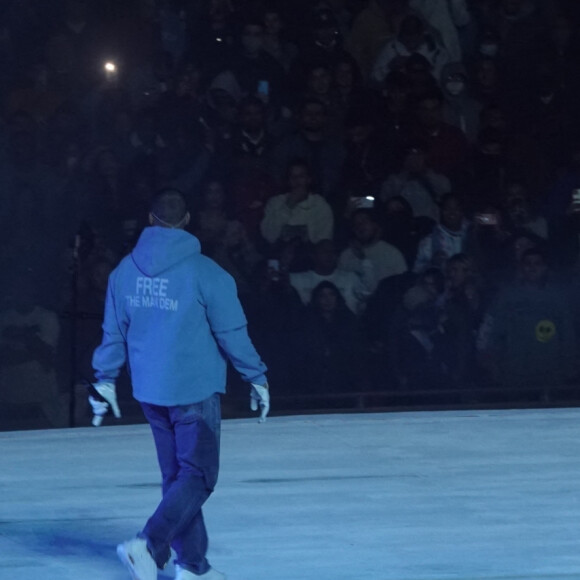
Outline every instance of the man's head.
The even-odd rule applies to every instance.
[[[307,83],[308,89],[313,95],[322,97],[328,94],[332,86],[332,73],[329,67],[324,63],[318,63],[310,66],[307,76]]]
[[[300,115],[299,120],[301,129],[305,132],[311,134],[319,134],[323,132],[326,126],[327,118],[327,113],[326,106],[320,101],[316,99],[309,99],[304,101],[300,109]]]
[[[362,208],[357,210],[352,214],[351,221],[352,229],[355,239],[363,245],[369,245],[379,240],[380,236],[380,227],[372,210]]]
[[[269,7],[265,12],[263,16],[264,30],[266,35],[273,37],[277,37],[283,29],[283,22],[282,17],[279,11],[272,7]]]
[[[418,98],[417,103],[417,117],[422,126],[429,130],[437,129],[443,121],[443,115],[442,111],[444,100],[442,93],[438,90],[433,90],[425,93]]]
[[[524,184],[515,181],[507,185],[505,192],[505,208],[511,221],[515,226],[520,227],[528,223],[532,218],[532,213],[528,191]]]
[[[264,36],[264,28],[262,23],[258,20],[248,20],[243,27],[240,39],[242,47],[246,55],[253,57],[258,55],[262,51]]]
[[[184,229],[190,222],[190,214],[187,210],[187,206],[184,196],[179,190],[173,189],[164,189],[157,194],[152,201],[149,216],[149,221],[150,225],[163,227],[173,229]]]
[[[541,249],[536,247],[526,250],[522,256],[521,267],[522,276],[524,281],[531,284],[541,284],[546,278],[548,271],[548,265],[546,257],[544,253]]]
[[[414,15],[407,15],[401,22],[398,35],[398,39],[410,53],[416,52],[425,41],[425,26],[422,20],[418,17]]]
[[[314,246],[313,253],[313,268],[315,272],[321,275],[327,275],[331,274],[336,270],[338,263],[338,256],[334,244],[332,240],[321,240]]]
[[[445,273],[450,288],[455,289],[460,288],[465,286],[469,279],[474,277],[474,272],[475,270],[473,262],[469,256],[463,253],[458,253],[449,258],[446,264]]]
[[[342,307],[343,309],[345,305],[344,299],[335,285],[331,282],[327,281],[323,281],[312,290],[311,302],[316,310],[323,314],[331,313]]]
[[[441,224],[449,230],[455,232],[460,231],[463,225],[464,215],[463,206],[459,196],[452,194],[447,194],[441,198],[440,208]]]
[[[325,8],[316,11],[312,18],[312,30],[315,42],[316,42],[325,47],[331,47],[335,44],[339,34],[338,24],[332,10]]]
[[[260,133],[265,129],[266,115],[265,106],[261,100],[254,96],[250,96],[242,100],[239,106],[238,121],[242,130],[250,134]]]
[[[312,185],[312,177],[310,168],[307,162],[301,159],[295,159],[288,164],[287,175],[287,179],[289,190],[293,192],[301,191],[307,194],[310,190]]]

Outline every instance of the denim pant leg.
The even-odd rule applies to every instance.
[[[170,545],[174,545],[178,552],[178,563],[198,574],[204,574],[209,568],[205,555],[207,551],[207,538],[201,508],[213,490],[217,480],[219,466],[220,396],[216,394],[206,400],[192,405],[168,407],[141,404],[152,429],[164,483],[164,496],[156,511],[147,523],[141,535],[147,539],[149,548],[160,569],[166,564],[170,556]],[[177,473],[173,468],[177,464]],[[173,437],[167,436],[172,431]]]

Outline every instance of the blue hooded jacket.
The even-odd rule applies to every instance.
[[[139,401],[162,406],[186,405],[202,401],[216,392],[224,393],[226,382],[226,359],[230,360],[245,381],[264,385],[266,368],[248,337],[246,319],[239,301],[234,279],[213,261],[200,254],[200,244],[196,238],[183,230],[153,226],[144,230],[132,254],[124,258],[109,278],[102,342],[92,357],[97,380],[114,381],[128,358],[134,397]]]

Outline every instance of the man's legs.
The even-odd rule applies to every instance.
[[[170,557],[170,545],[174,546],[178,556],[177,564],[196,574],[204,574],[210,568],[206,558],[207,546],[207,535],[201,511],[202,506],[212,492],[217,480],[219,463],[220,409],[219,395],[215,394],[207,400],[187,406],[165,407],[143,404],[143,409],[153,431],[160,466],[162,471],[164,497],[154,514],[148,521],[141,535],[147,539],[148,546],[158,566],[162,568]]]

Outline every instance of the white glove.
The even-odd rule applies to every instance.
[[[92,424],[96,427],[100,426],[104,417],[110,408],[116,418],[121,418],[121,413],[117,401],[115,384],[111,382],[99,382],[91,385],[90,391],[94,390],[96,396],[90,395],[89,399],[93,412],[93,417]]]
[[[261,410],[260,417],[258,422],[261,423],[265,422],[270,408],[270,396],[268,384],[262,385],[251,383],[250,402],[251,411],[257,411],[259,406]]]

